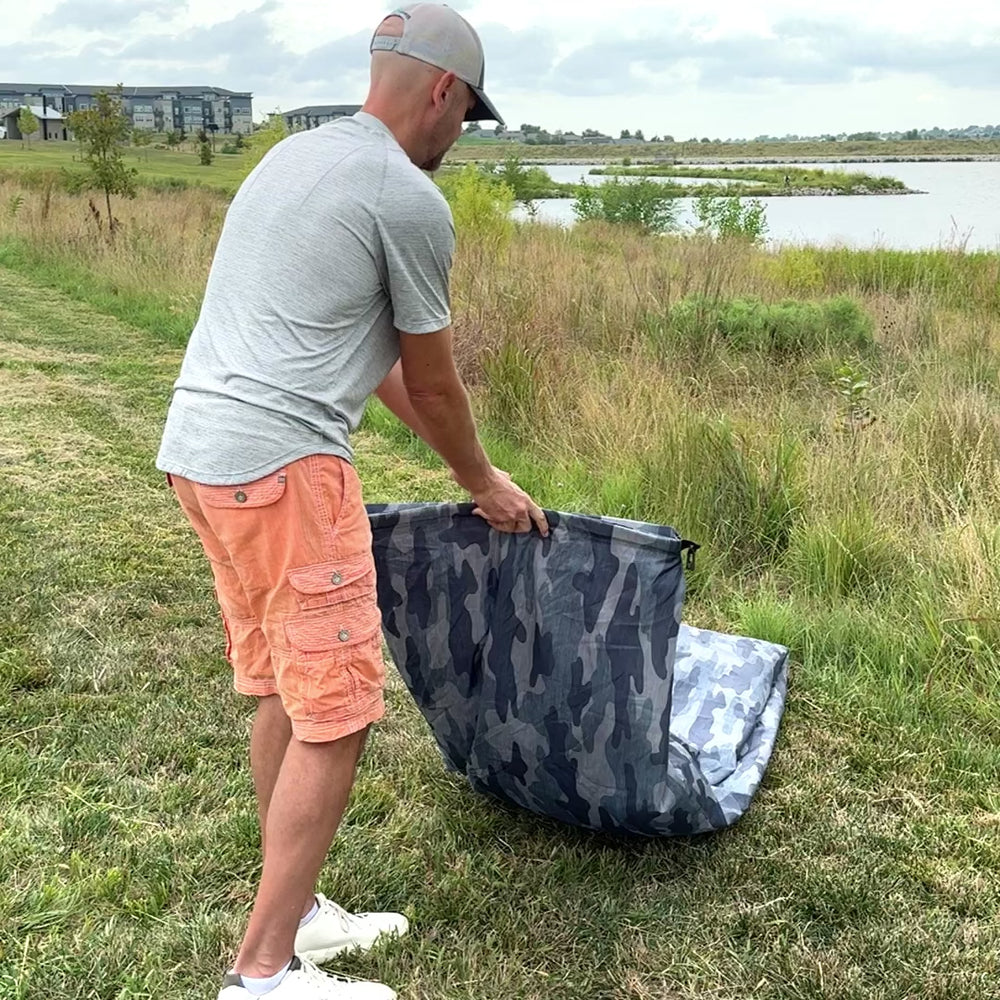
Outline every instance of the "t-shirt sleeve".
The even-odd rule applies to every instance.
[[[434,189],[408,186],[384,191],[377,217],[386,268],[387,289],[392,305],[395,327],[402,332],[416,334],[435,332],[451,324],[449,278],[455,242],[454,227],[450,210],[445,200]]]

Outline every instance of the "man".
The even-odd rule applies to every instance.
[[[175,387],[157,464],[167,475],[211,562],[238,692],[258,698],[250,754],[262,836],[264,870],[235,967],[225,978],[219,1000],[269,995],[275,1000],[390,1000],[396,995],[386,986],[325,975],[314,966],[350,948],[368,948],[382,935],[406,933],[408,921],[399,913],[350,914],[314,891],[315,880],[347,802],[368,727],[383,715],[383,671],[369,527],[348,440],[372,391],[440,454],[490,525],[504,532],[549,531],[544,514],[484,453],[452,355],[448,283],[454,239],[450,210],[434,184],[420,171],[437,169],[467,120],[501,119],[483,92],[483,53],[477,34],[457,13],[439,4],[417,3],[388,15],[372,38],[371,90],[360,114],[283,140],[245,181],[229,210],[209,277],[204,302]]]

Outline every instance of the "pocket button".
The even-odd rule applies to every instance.
[[[350,634],[348,630],[342,629],[339,633],[338,637],[341,642],[346,642],[350,638]]]
[[[247,499],[247,495],[242,491],[238,491],[235,495],[235,500],[239,503],[245,503]]]
[[[331,581],[334,586],[340,585],[342,581],[342,575],[338,572],[334,572],[331,577]]]

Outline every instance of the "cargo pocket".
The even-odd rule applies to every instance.
[[[212,486],[201,484],[195,486],[199,502],[205,506],[220,509],[252,509],[268,506],[278,501],[285,492],[287,478],[285,469],[281,469],[257,480],[239,485]]]
[[[328,652],[347,651],[379,634],[381,620],[372,580],[367,579],[367,574],[348,585],[333,586],[327,581],[327,591],[308,595],[309,599],[324,602],[305,611],[293,615],[286,621],[285,628],[289,646],[310,656],[318,656]]]
[[[293,569],[288,572],[288,579],[300,608],[304,610],[343,605],[366,595],[373,609],[377,612],[375,601],[375,572],[373,560],[370,551],[334,561],[313,564]]]
[[[375,599],[373,586],[362,577],[349,586],[332,587],[328,580],[326,593],[311,595],[315,598],[333,598],[328,603],[293,615],[285,621],[285,633],[291,656],[295,663],[306,714],[313,719],[328,719],[341,715],[349,717],[380,688],[381,647],[380,638],[380,615]]]

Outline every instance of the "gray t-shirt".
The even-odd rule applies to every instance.
[[[454,246],[454,229],[449,207],[435,184],[413,164],[384,124],[372,115],[363,112],[287,138],[271,150],[240,188],[229,209],[214,258],[199,319],[192,333],[175,387],[156,464],[163,471],[214,486],[248,482],[308,454],[333,454],[352,461],[349,435],[359,424],[366,401],[399,357],[398,331],[422,335],[450,325],[448,280]]]

